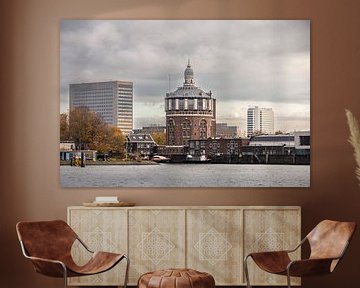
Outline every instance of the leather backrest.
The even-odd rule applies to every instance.
[[[335,258],[340,257],[346,248],[356,228],[356,223],[352,222],[341,222],[328,220],[324,220],[317,225],[307,236],[310,245],[311,251],[310,258]]]
[[[53,221],[27,222],[21,222],[17,223],[16,227],[19,239],[24,245],[27,252],[30,256],[60,260],[69,258],[71,254],[71,248],[76,238],[76,234],[67,223],[61,220],[55,220]]]

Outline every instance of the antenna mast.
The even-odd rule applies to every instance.
[[[171,77],[169,72],[168,77],[168,92],[171,92]]]

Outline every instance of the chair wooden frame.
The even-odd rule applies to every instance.
[[[118,254],[106,252],[93,252],[63,220],[55,220],[53,221],[27,222],[21,222],[17,223],[16,228],[22,252],[25,258],[31,260],[36,271],[41,274],[52,277],[63,277],[64,281],[64,287],[68,288],[67,277],[74,277],[87,276],[105,272],[113,268],[124,259],[126,260],[126,266],[125,277],[123,287],[127,288],[130,261],[127,255],[123,254]],[[70,240],[73,242],[78,241],[92,256],[88,263],[83,266],[74,266],[80,269],[71,269],[66,263],[66,261],[62,261],[58,259],[53,259],[34,256],[30,255],[23,240],[22,232],[20,226],[30,224],[52,224],[56,225],[58,224],[65,225],[73,234],[74,239]],[[94,273],[90,271],[86,271],[86,265],[95,259],[99,259],[102,255],[107,256],[112,256],[112,262],[105,269],[99,270]]]
[[[327,220],[322,221],[305,237],[301,241],[294,249],[278,251],[274,251],[251,253],[244,257],[244,271],[247,287],[251,288],[248,267],[248,258],[252,258],[259,267],[263,270],[270,273],[287,276],[287,284],[288,288],[291,288],[291,276],[299,277],[319,275],[332,273],[341,259],[344,255],[347,249],[356,227],[356,223],[352,222],[342,222]],[[317,230],[321,231],[321,229],[328,227],[336,229],[347,232],[340,236],[342,245],[338,245],[339,251],[338,255],[333,255],[334,251],[327,253],[323,251],[321,253],[317,253],[316,248],[319,250],[320,243],[319,239],[315,239],[314,234],[319,234]],[[311,250],[311,256],[307,259],[295,260],[291,261],[288,254],[294,252],[302,246],[307,241],[309,242]],[[271,264],[266,263],[267,258],[271,258]],[[277,259],[282,263],[275,265],[274,264]]]

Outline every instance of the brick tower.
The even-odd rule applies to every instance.
[[[184,81],[183,86],[179,87],[173,92],[166,93],[165,101],[166,123],[166,137],[167,145],[188,145],[188,141],[191,139],[197,140],[204,139],[211,137],[215,137],[216,130],[216,99],[213,98],[211,92],[205,92],[194,84],[194,73],[189,61],[184,73]]]

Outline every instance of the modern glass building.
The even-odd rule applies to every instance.
[[[125,81],[109,81],[107,82],[81,83],[75,84],[70,84],[70,109],[77,107],[87,107],[101,116],[105,122],[116,127],[120,128],[123,133],[128,134],[133,130],[133,83]]]

